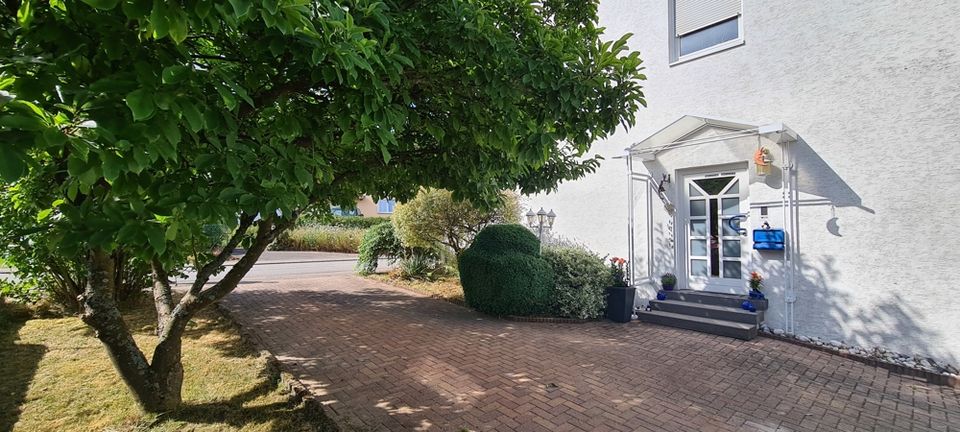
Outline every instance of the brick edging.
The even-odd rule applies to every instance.
[[[828,347],[802,341],[792,338],[769,333],[761,332],[759,336],[781,341],[805,347],[859,362],[867,365],[884,369],[894,373],[925,379],[930,384],[960,389],[960,379],[954,376],[935,373],[915,368],[881,361],[876,359],[848,353],[840,352]]]
[[[304,404],[304,409],[314,416],[321,416],[336,424],[334,417],[329,414],[320,400],[301,382],[289,372],[284,373],[282,363],[269,351],[262,348],[264,345],[262,339],[254,333],[248,330],[238,322],[227,308],[218,302],[214,302],[212,309],[230,322],[233,327],[238,331],[242,342],[250,345],[262,356],[266,358],[267,366],[272,374],[274,373],[278,376],[286,374],[287,389],[292,395],[291,399],[295,404]]]
[[[552,323],[559,324],[580,324],[592,322],[596,322],[599,320],[589,319],[561,318],[559,317],[529,317],[508,315],[501,317],[506,320],[518,322]]]

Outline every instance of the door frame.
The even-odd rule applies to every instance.
[[[742,214],[746,214],[747,218],[742,220],[740,226],[744,228],[749,227],[750,204],[749,183],[750,178],[748,170],[749,166],[746,162],[707,166],[678,170],[674,173],[677,180],[677,190],[675,201],[678,205],[675,214],[674,244],[677,246],[675,259],[678,283],[689,289],[703,291],[736,294],[745,294],[749,291],[747,287],[747,280],[753,259],[752,242],[749,235],[740,237],[741,245],[741,278],[737,281],[731,280],[727,282],[720,278],[715,279],[708,276],[707,283],[696,281],[690,276],[689,259],[689,243],[690,235],[688,226],[690,206],[687,188],[687,182],[710,174],[727,175],[735,175],[740,181],[740,209]]]

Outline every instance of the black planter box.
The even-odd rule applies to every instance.
[[[633,313],[636,288],[632,287],[607,287],[607,318],[615,322],[624,323],[630,322]]]

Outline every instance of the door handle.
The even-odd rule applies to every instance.
[[[747,236],[747,230],[739,226],[741,219],[746,219],[750,216],[747,214],[740,214],[733,216],[729,219],[727,223],[729,228],[734,231],[738,232],[742,236]]]

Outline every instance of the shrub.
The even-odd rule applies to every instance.
[[[311,251],[335,252],[358,253],[361,242],[364,236],[364,229],[316,225],[310,225],[293,228],[282,234],[271,247],[275,250]]]
[[[547,315],[551,312],[553,284],[553,273],[548,263],[540,256],[538,239],[525,228],[519,225],[492,225],[483,229],[477,236],[473,244],[462,253],[459,262],[459,270],[465,298],[468,305],[482,312],[494,315]]]
[[[378,224],[389,221],[389,218],[381,217],[340,216],[321,211],[313,211],[301,216],[298,221],[298,226],[312,226],[316,225],[331,226],[346,228],[351,228],[366,229]]]
[[[380,217],[370,217],[348,216],[333,216],[329,225],[346,228],[367,229],[379,224],[390,221],[390,218]]]
[[[517,194],[511,192],[502,194],[499,202],[491,208],[483,209],[468,201],[455,199],[450,191],[439,189],[421,189],[413,200],[397,205],[392,218],[397,234],[404,246],[431,249],[437,249],[441,244],[451,249],[457,256],[471,243],[476,235],[485,227],[492,224],[515,223],[519,221],[519,207]]]
[[[417,251],[401,259],[399,268],[401,277],[405,279],[431,279],[438,271],[438,261],[436,255],[423,251]]]
[[[378,260],[382,257],[386,257],[390,259],[394,262],[404,256],[404,249],[394,232],[393,225],[389,222],[383,222],[368,229],[365,233],[359,247],[359,256],[356,268],[360,274],[370,274],[376,271],[378,264]]]
[[[207,224],[202,226],[201,231],[203,235],[209,242],[209,250],[218,250],[227,243],[231,234],[232,234],[225,225],[219,224]]]
[[[609,268],[605,264],[603,259],[584,248],[574,247],[552,247],[543,249],[543,257],[550,265],[553,271],[555,284],[553,298],[555,313],[563,317],[583,319],[599,318],[603,315],[606,305],[606,289],[610,284],[611,277]]]

